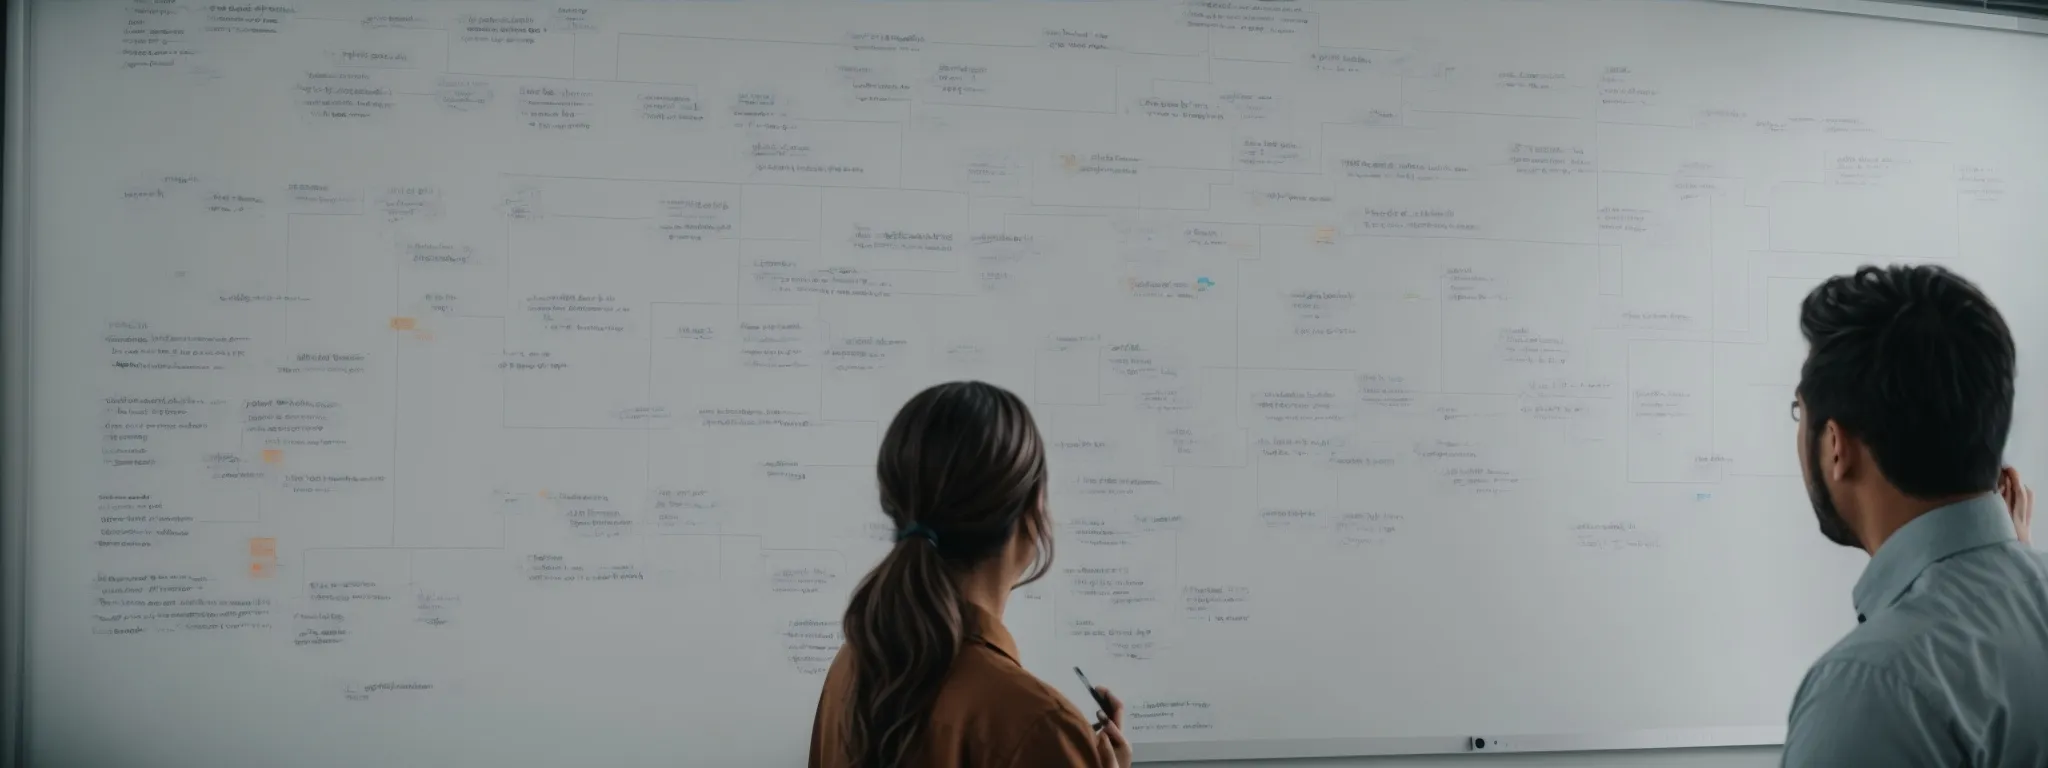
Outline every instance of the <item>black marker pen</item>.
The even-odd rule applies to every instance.
[[[1107,699],[1092,685],[1081,669],[1077,666],[1074,670],[1093,700],[1098,704],[1100,716],[1107,718],[1111,708]],[[1103,721],[1098,721],[1092,727],[1099,732],[1103,726]]]

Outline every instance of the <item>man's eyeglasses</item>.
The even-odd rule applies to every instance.
[[[1801,404],[1799,400],[1795,399],[1790,404],[1789,413],[1792,420],[1796,422],[1802,422],[1803,413]]]

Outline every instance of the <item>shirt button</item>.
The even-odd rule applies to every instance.
[[[1863,614],[1859,614],[1857,618],[1858,624],[1866,622],[1866,616]]]

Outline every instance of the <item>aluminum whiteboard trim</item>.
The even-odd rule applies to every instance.
[[[1710,0],[1722,3],[1762,6],[1902,20],[2009,31],[2048,34],[2048,23],[2036,20],[1998,14],[1883,0]]]
[[[6,7],[5,73],[4,140],[0,158],[5,177],[0,179],[0,249],[0,761],[9,766],[27,766],[26,695],[26,543],[30,472],[29,437],[32,311],[29,301],[30,267],[27,260],[26,131],[28,0],[8,0]]]
[[[1579,735],[1472,734],[1465,736],[1406,737],[1141,743],[1134,745],[1135,761],[1139,763],[1449,754],[1616,751],[1662,749],[1782,746],[1785,733],[1783,726],[1766,727],[1674,729]],[[1471,736],[1500,739],[1505,746],[1476,750],[1471,747]]]

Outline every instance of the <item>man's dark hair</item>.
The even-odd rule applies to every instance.
[[[1997,309],[1973,283],[1941,267],[1929,265],[1864,267],[1853,274],[1830,278],[1808,294],[1801,307],[1800,326],[1809,347],[1799,387],[1811,440],[1830,419],[1868,446],[1882,475],[1905,495],[1926,499],[1989,491],[1995,488],[2009,431],[2015,393],[2016,350],[2008,326]]]

